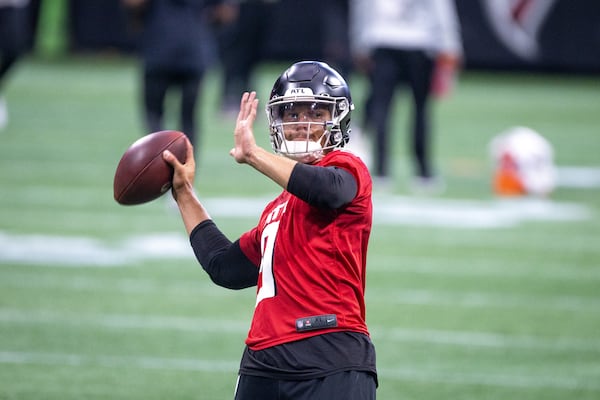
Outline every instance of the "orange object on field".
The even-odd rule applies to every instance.
[[[502,156],[497,170],[494,177],[494,190],[496,194],[503,196],[521,196],[527,194],[518,172],[518,166],[510,155],[506,153],[502,155]]]

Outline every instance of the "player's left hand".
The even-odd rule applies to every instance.
[[[245,92],[241,98],[240,109],[236,122],[236,126],[234,132],[234,148],[230,150],[230,155],[239,163],[247,163],[257,146],[253,132],[253,125],[257,115],[258,99],[256,99],[256,92]]]

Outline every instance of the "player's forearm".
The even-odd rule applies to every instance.
[[[259,268],[248,259],[241,249],[238,241],[232,243],[217,227],[212,220],[207,220],[194,228],[190,235],[190,242],[197,259],[203,268],[208,274],[213,282],[220,286],[231,289],[241,289],[257,285]]]
[[[257,146],[247,158],[246,163],[250,165],[258,171],[268,177],[284,189],[287,189],[288,183],[293,169],[297,162],[293,160],[274,154],[262,148]]]
[[[186,188],[186,189],[178,191],[176,195],[178,207],[186,230],[189,235],[197,225],[211,218],[207,211],[198,199],[193,189]]]

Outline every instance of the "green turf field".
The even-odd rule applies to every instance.
[[[433,199],[409,195],[405,137],[406,99],[399,104],[394,145],[394,186],[391,193],[375,193],[375,220],[369,256],[367,291],[367,317],[378,353],[379,399],[600,399],[600,188],[559,187],[548,201],[496,199],[490,190],[492,168],[486,148],[493,135],[516,124],[537,129],[554,144],[559,167],[600,167],[600,95],[598,78],[464,73],[453,97],[436,106],[436,160],[448,187],[444,194]],[[136,65],[116,57],[56,61],[25,60],[6,87],[11,123],[0,135],[0,399],[232,399],[239,358],[255,301],[253,290],[235,292],[215,287],[194,260],[179,218],[166,199],[135,207],[118,206],[112,198],[112,178],[117,163],[125,148],[143,133],[139,119]],[[202,108],[202,139],[199,147],[197,187],[219,225],[232,239],[253,225],[264,202],[277,192],[277,187],[246,166],[236,165],[229,155],[233,122],[217,114],[219,75],[213,71],[207,78]],[[262,66],[256,78],[261,107],[281,66]],[[364,97],[364,82],[358,78],[351,80],[357,106]],[[258,141],[268,147],[265,129],[257,129]],[[262,113],[256,126],[266,126]]]

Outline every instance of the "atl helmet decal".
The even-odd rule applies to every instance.
[[[311,88],[308,88],[301,87],[297,88],[291,88],[287,89],[284,95],[285,96],[310,96],[314,95],[314,94]]]

